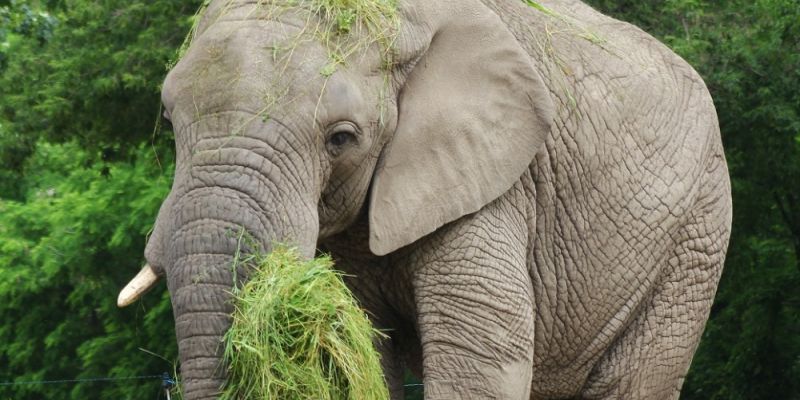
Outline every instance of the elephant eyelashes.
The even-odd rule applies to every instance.
[[[326,142],[326,146],[329,153],[335,157],[341,155],[348,145],[356,143],[358,131],[354,124],[347,122],[339,122],[330,129]]]

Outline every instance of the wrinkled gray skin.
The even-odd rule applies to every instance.
[[[347,282],[389,338],[379,344],[393,399],[402,398],[402,369],[406,366],[423,378],[426,399],[676,398],[704,326],[721,271],[729,235],[731,206],[729,182],[713,104],[700,77],[682,60],[640,29],[604,16],[578,1],[552,0],[540,2],[561,17],[547,15],[516,0],[400,0],[402,28],[394,47],[397,62],[386,88],[377,45],[352,58],[325,82],[326,49],[312,41],[300,44],[285,70],[276,60],[273,48],[296,36],[306,16],[290,12],[268,18],[259,17],[255,2],[236,1],[224,14],[219,11],[224,2],[213,2],[184,58],[172,69],[163,86],[163,102],[176,131],[177,167],[173,189],[162,206],[145,258],[167,279],[175,315],[185,399],[214,398],[224,378],[219,343],[229,324],[231,265],[241,227],[266,250],[276,242],[293,243],[309,258],[317,248],[333,254],[337,267],[352,275]],[[285,90],[267,118],[263,115],[278,85]]]

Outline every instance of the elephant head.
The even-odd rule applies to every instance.
[[[247,270],[233,271],[232,264],[246,234],[247,244],[268,252],[275,242],[293,244],[306,256],[313,256],[318,241],[349,228],[359,216],[368,213],[369,250],[382,256],[409,244],[449,222],[477,210],[506,191],[530,163],[548,133],[552,110],[549,94],[530,59],[496,14],[477,1],[404,1],[397,6],[396,14],[383,17],[391,43],[370,37],[376,27],[325,32],[330,16],[312,0],[277,4],[243,1],[211,1],[183,57],[166,77],[161,97],[176,134],[177,162],[173,188],[163,204],[145,252],[149,266],[121,293],[120,303],[130,303],[159,277],[166,276],[174,310],[185,398],[213,398],[224,381],[220,341],[229,325],[231,285],[246,279]],[[341,48],[354,50],[342,57]],[[363,23],[355,10],[355,24]]]

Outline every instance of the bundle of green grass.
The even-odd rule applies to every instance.
[[[225,337],[225,356],[228,363],[228,379],[221,399],[306,399],[335,400],[389,399],[378,355],[372,342],[380,333],[376,331],[343,282],[341,274],[333,269],[333,261],[326,256],[310,260],[302,260],[293,249],[277,248],[269,254],[252,257],[254,269],[248,282],[234,293],[235,303],[232,325]]]

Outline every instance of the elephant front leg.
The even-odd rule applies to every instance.
[[[522,219],[510,218],[497,201],[475,215],[466,217],[436,233],[431,240],[415,251],[414,286],[418,326],[423,355],[424,392],[426,400],[441,399],[528,399],[530,395],[533,356],[534,316],[531,279],[526,266],[526,245],[527,231]]]

